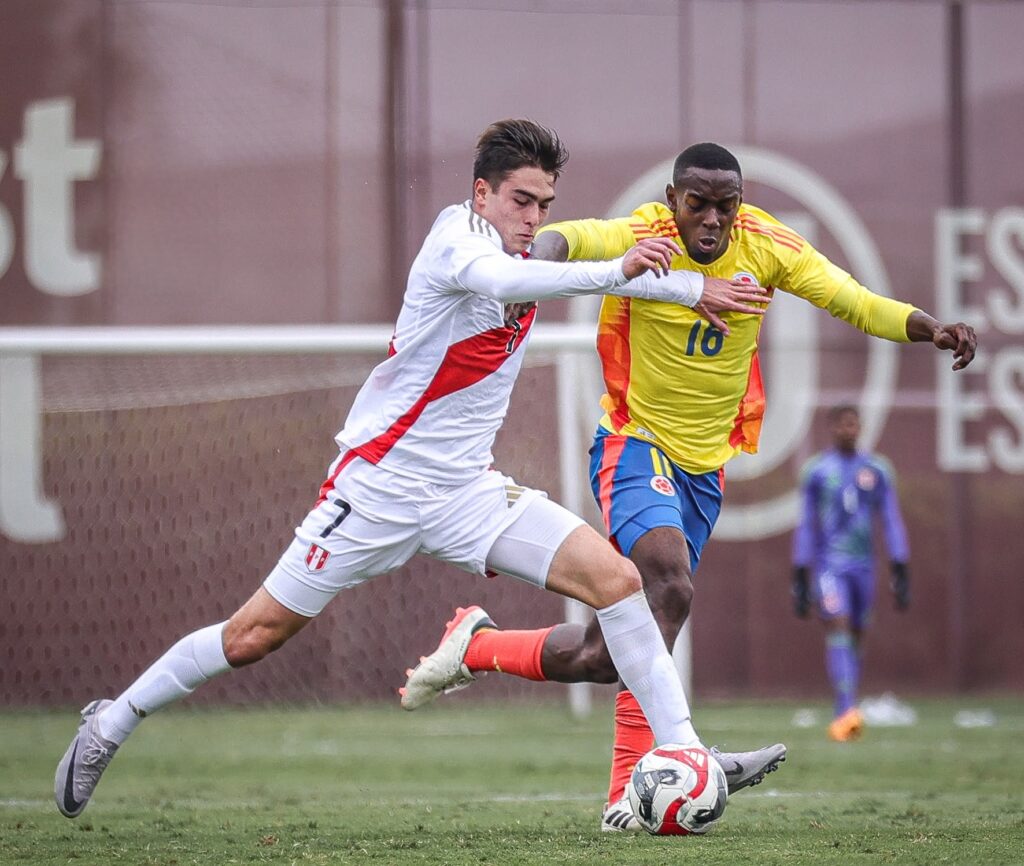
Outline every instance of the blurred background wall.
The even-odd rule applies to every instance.
[[[914,605],[908,614],[893,613],[883,586],[867,654],[866,689],[910,692],[1024,688],[1024,278],[1024,52],[1024,2],[926,0],[337,0],[3,0],[0,17],[0,326],[387,323],[397,314],[408,266],[439,208],[469,196],[473,144],[489,121],[524,115],[556,128],[572,153],[553,218],[611,215],[659,195],[669,177],[663,164],[691,142],[713,139],[735,149],[746,166],[746,199],[779,215],[869,286],[977,328],[982,348],[973,367],[953,377],[950,358],[923,347],[885,347],[790,298],[770,312],[762,351],[770,405],[764,454],[730,464],[726,515],[702,562],[693,619],[696,695],[826,695],[819,628],[789,613],[789,503],[799,465],[826,442],[823,410],[840,399],[856,401],[866,414],[867,442],[894,460],[911,540]],[[30,541],[0,524],[0,699],[13,704],[69,703],[115,689],[179,634],[228,615],[259,584],[314,498],[348,404],[374,358],[41,358],[41,495],[61,511],[62,530]],[[561,602],[507,581],[486,581],[421,558],[341,598],[281,656],[210,687],[205,701],[388,698],[411,660],[433,644],[454,603],[482,602],[503,626],[540,626],[560,618]],[[502,468],[558,497],[553,368],[540,362],[525,372],[496,451]],[[35,458],[0,436],[0,517],[20,508],[15,468]],[[562,697],[562,687],[490,680],[475,692],[487,696]],[[543,306],[546,322],[575,314],[560,301]],[[20,421],[8,399],[0,434]]]

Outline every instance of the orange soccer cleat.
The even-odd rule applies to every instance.
[[[863,714],[854,706],[833,720],[828,727],[828,735],[830,739],[839,742],[845,742],[857,739],[861,736],[864,726]]]

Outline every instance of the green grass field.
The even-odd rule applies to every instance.
[[[872,728],[859,744],[832,744],[819,728],[793,728],[794,704],[702,704],[695,719],[707,742],[739,749],[780,739],[790,746],[790,760],[761,786],[741,792],[731,800],[723,821],[706,837],[668,838],[598,832],[610,742],[610,714],[603,702],[590,720],[573,721],[561,707],[494,704],[475,707],[454,697],[412,715],[393,707],[250,710],[170,710],[146,722],[113,762],[88,810],[74,822],[61,817],[51,802],[53,770],[76,725],[73,713],[5,712],[0,722],[0,864],[159,864],[304,863],[401,864],[788,864],[1024,864],[1024,801],[1020,781],[1024,765],[1024,697],[913,701],[920,720],[913,728]],[[961,729],[952,722],[956,711],[980,706],[995,712],[994,727]]]

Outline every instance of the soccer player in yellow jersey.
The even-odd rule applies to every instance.
[[[765,405],[757,351],[761,317],[747,313],[713,313],[627,298],[605,297],[601,310],[597,341],[607,391],[591,457],[591,482],[612,543],[636,564],[665,640],[671,647],[690,610],[694,572],[720,512],[725,463],[741,451],[756,452]],[[741,168],[733,155],[719,145],[705,142],[686,149],[677,158],[664,203],[646,203],[625,219],[571,221],[546,227],[537,237],[530,255],[547,259],[605,259],[618,256],[645,237],[668,237],[684,250],[671,266],[794,293],[870,335],[898,342],[931,342],[937,349],[953,350],[953,370],[965,368],[975,356],[976,338],[973,328],[963,323],[943,324],[914,306],[874,294],[768,213],[744,203]],[[484,617],[464,650],[464,674],[495,669],[540,680],[614,682],[616,674],[597,627],[566,623],[535,631],[501,631]],[[617,695],[614,755],[608,802],[602,821],[602,830],[639,830],[623,794],[633,765],[653,744],[650,730],[628,690]],[[786,756],[780,744],[721,760],[732,792],[758,782]]]

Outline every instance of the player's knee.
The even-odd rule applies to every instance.
[[[639,572],[631,561],[623,557],[616,557],[614,565],[609,568],[595,589],[597,597],[596,602],[593,606],[599,609],[615,603],[636,593],[643,590],[643,583]]]
[[[850,637],[852,633],[849,619],[844,616],[838,616],[824,621],[824,627],[827,635],[841,637]]]
[[[689,614],[694,592],[689,568],[685,562],[663,557],[649,557],[638,560],[637,564],[643,576],[643,583],[653,611],[661,624],[675,624],[677,628],[684,623]]]
[[[687,575],[683,575],[671,580],[662,581],[655,583],[648,582],[646,589],[651,607],[660,624],[672,624],[678,629],[686,620],[690,612],[694,592],[692,583]]]

